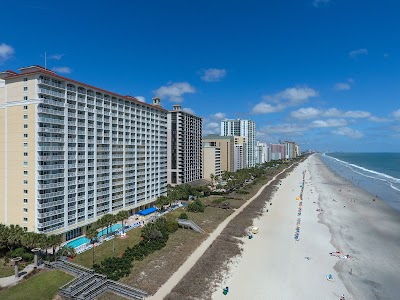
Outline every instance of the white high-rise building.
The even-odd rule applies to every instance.
[[[221,121],[221,136],[244,136],[246,139],[247,167],[251,167],[255,166],[256,162],[256,126],[254,121],[250,120],[235,119],[233,120],[227,120]]]
[[[172,185],[181,184],[191,182],[202,178],[202,118],[187,112],[183,111],[181,105],[174,105],[173,110],[168,112],[168,183]]]
[[[256,160],[257,164],[262,164],[269,161],[268,158],[268,145],[265,143],[264,143],[257,141],[256,150]]]
[[[60,76],[53,72],[38,66],[21,68],[19,73],[8,71],[0,73],[0,144],[2,148],[0,157],[0,223],[17,224],[30,231],[45,233],[64,234],[67,240],[81,235],[86,225],[94,222],[103,215],[121,210],[136,210],[150,205],[157,197],[166,193],[167,179],[167,111],[161,107],[156,100],[153,105],[143,103],[132,97],[119,95],[93,86]]]

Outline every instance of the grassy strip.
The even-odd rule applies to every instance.
[[[53,271],[43,271],[23,281],[17,285],[0,291],[0,299],[5,300],[23,300],[27,299],[32,300],[50,300],[54,298],[58,291],[59,287],[72,280],[73,276],[57,270]]]
[[[123,239],[119,238],[115,238],[112,240],[103,243],[102,245],[95,247],[95,262],[99,262],[107,257],[120,257],[124,253],[127,248],[139,243],[140,239],[141,232],[140,227],[127,232],[127,238]],[[73,262],[81,265],[87,267],[92,268],[92,260],[93,250],[91,249],[76,256],[73,260]],[[113,244],[114,243],[115,250],[113,253]]]

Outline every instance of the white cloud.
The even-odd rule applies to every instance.
[[[366,118],[371,116],[371,113],[366,111],[347,111],[340,117],[353,118]]]
[[[373,122],[388,122],[389,120],[390,119],[384,118],[382,118],[374,116],[371,116],[367,119]]]
[[[56,67],[52,68],[52,71],[63,74],[70,74],[72,72],[71,68],[67,67]]]
[[[201,77],[202,80],[208,82],[216,82],[221,80],[225,77],[227,72],[226,71],[225,69],[221,69],[211,68],[206,70],[205,70],[202,76]]]
[[[348,54],[351,58],[355,58],[361,55],[368,55],[368,50],[364,48],[360,49],[354,50],[348,53]]]
[[[4,43],[0,44],[0,63],[5,61],[12,57],[12,56],[15,52],[14,48],[11,46]]]
[[[217,113],[211,115],[210,118],[214,120],[222,120],[226,118],[226,114],[221,112],[217,112]]]
[[[351,89],[351,85],[349,83],[343,82],[345,83],[339,83],[335,84],[335,90],[340,91],[350,90]]]
[[[323,5],[327,5],[332,1],[330,0],[314,0],[313,2],[313,6],[315,7],[319,7]]]
[[[280,105],[273,106],[273,105],[267,103],[261,102],[254,106],[253,110],[252,108],[252,113],[257,114],[264,114],[278,112],[283,110],[284,108],[284,106]]]
[[[400,118],[400,109],[397,110],[392,113],[392,116],[396,118]]]
[[[348,137],[357,139],[362,137],[364,136],[363,133],[357,130],[349,128],[350,127],[342,127],[335,130],[331,132],[337,135],[346,136]]]
[[[302,103],[308,100],[309,98],[318,96],[318,94],[314,89],[306,87],[301,87],[303,88],[288,88],[274,96],[279,101],[283,99],[284,100],[289,100],[288,104],[293,105],[297,105]]]
[[[135,96],[136,99],[141,102],[146,102],[146,100],[144,96]]]
[[[190,93],[194,93],[196,92],[195,88],[188,83],[186,82],[178,82],[174,83],[170,83],[166,86],[162,86],[156,90],[152,92],[157,96],[161,98],[166,98],[173,102],[179,103],[183,102],[183,95],[186,94]]]
[[[366,111],[343,111],[339,110],[336,108],[330,108],[326,110],[317,109],[312,107],[308,107],[310,108],[302,108],[298,110],[291,112],[291,117],[302,120],[303,119],[307,119],[319,117],[327,117],[354,118],[371,118],[372,116],[370,112]],[[374,119],[377,120],[376,116]]]
[[[336,127],[342,127],[347,125],[347,121],[343,119],[328,119],[326,120],[316,120],[311,123],[310,126],[315,128],[319,128]]]
[[[203,120],[203,134],[220,134],[220,129],[221,127],[220,122],[210,122],[209,119],[206,123],[205,121],[207,120]]]
[[[182,110],[188,113],[195,115],[194,109],[193,111],[191,108],[183,108]]]
[[[283,110],[288,107],[292,106],[296,106],[308,101],[310,98],[318,96],[318,92],[311,88],[307,87],[291,87],[293,88],[288,88],[280,92],[273,95],[264,95],[263,97],[264,101],[259,103],[252,108],[252,113],[257,114],[264,114],[278,112]]]
[[[311,107],[307,108],[302,108],[296,111],[291,112],[291,116],[294,118],[299,119],[305,119],[314,118],[320,116],[322,113],[322,111],[318,109]]]
[[[53,54],[46,57],[49,59],[56,60],[61,60],[64,55],[65,54]]]

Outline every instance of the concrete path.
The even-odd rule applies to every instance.
[[[155,300],[164,299],[172,290],[186,274],[195,264],[208,248],[212,244],[225,228],[231,220],[235,218],[246,207],[255,199],[259,196],[264,189],[266,187],[279,175],[286,171],[290,166],[274,176],[270,181],[260,188],[256,194],[222,222],[209,236],[188,258],[179,268],[167,281],[153,296],[147,298],[145,299],[151,300]]]
[[[34,269],[34,264],[27,265],[24,269],[19,272],[20,275],[17,279],[14,275],[6,277],[0,278],[0,286],[3,287],[7,287],[12,286],[16,284],[21,280]]]

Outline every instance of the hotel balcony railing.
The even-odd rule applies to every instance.
[[[40,209],[42,209],[55,206],[64,205],[64,200],[61,200],[57,201],[53,201],[45,203],[40,204],[40,203],[37,204],[37,208]]]
[[[57,97],[63,98],[65,97],[65,93],[61,93],[56,91],[49,90],[44,88],[39,88],[38,91],[40,93],[49,95]]]
[[[38,122],[43,123],[48,123],[53,124],[64,125],[64,120],[56,119],[52,118],[48,118],[42,117],[39,116],[38,118]]]
[[[64,165],[63,164],[59,164],[57,165],[37,165],[37,170],[60,170],[64,169]]]
[[[37,198],[40,199],[54,198],[55,197],[64,196],[65,191],[59,191],[57,192],[53,192],[49,193],[41,194],[38,193]]]
[[[55,179],[64,178],[64,173],[57,173],[55,174],[50,174],[42,175],[38,175],[38,180],[48,180]]]
[[[55,133],[59,133],[63,134],[65,132],[64,129],[60,128],[53,128],[43,127],[39,127],[38,130],[38,132]]]
[[[64,209],[57,209],[59,210],[54,210],[47,212],[42,213],[38,213],[37,216],[39,218],[43,218],[52,216],[57,215],[64,213]]]
[[[62,187],[65,185],[64,182],[58,182],[60,183],[56,183],[42,184],[38,184],[38,189],[46,189]]]
[[[38,225],[37,223],[38,228],[41,228],[51,226],[59,223],[63,223],[64,222],[64,218],[60,218],[58,219],[57,219],[46,222],[41,223],[39,219]]]
[[[38,158],[38,160],[43,162],[44,161],[51,161],[64,160],[64,155],[51,155],[45,156],[39,155]]]
[[[60,107],[64,107],[64,102],[56,101],[50,99],[46,99],[42,98],[43,99],[43,103],[51,105]],[[66,103],[65,105],[67,105]]]

